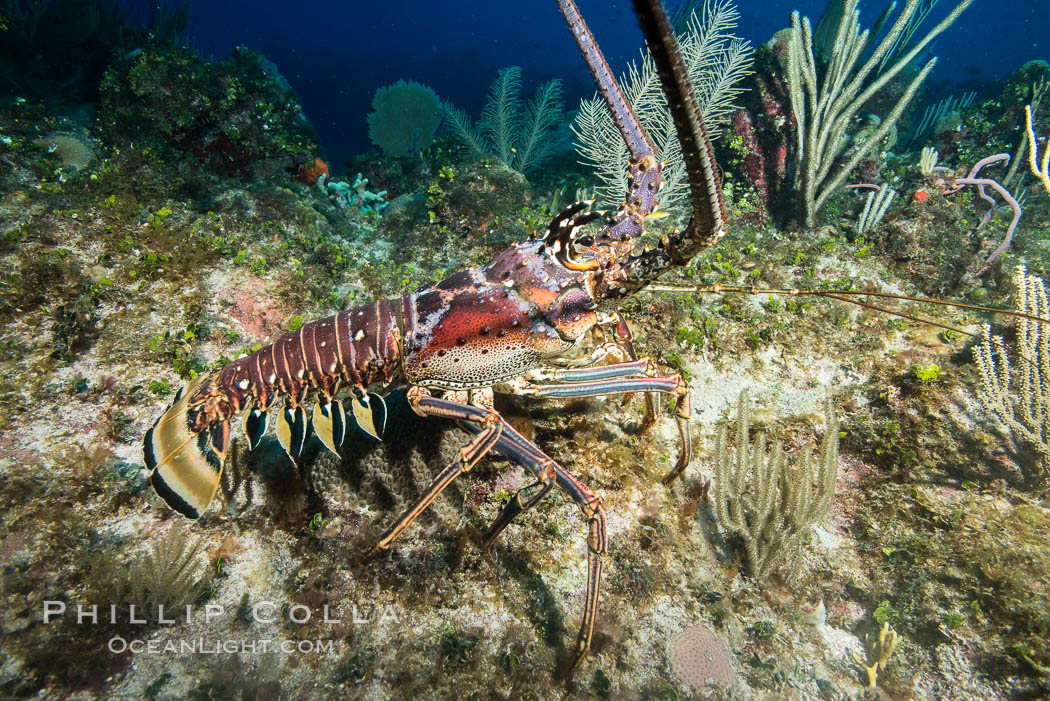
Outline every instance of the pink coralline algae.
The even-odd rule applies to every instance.
[[[727,170],[733,170],[757,191],[760,207],[756,214],[763,218],[770,217],[779,220],[791,214],[794,204],[787,199],[788,157],[795,141],[796,122],[791,107],[785,75],[787,39],[779,33],[755,52],[755,73],[747,79],[750,89],[741,109],[737,110],[732,117],[732,127],[734,138],[730,140],[729,157],[725,163]]]
[[[248,289],[238,289],[233,293],[234,305],[230,312],[230,316],[240,324],[245,335],[252,339],[265,339],[285,330],[281,324],[285,315],[275,308],[273,301],[261,293],[264,286],[260,283],[256,285],[249,285]]]
[[[763,204],[768,205],[768,197],[767,184],[765,176],[765,161],[756,132],[753,120],[750,113],[744,110],[739,110],[733,116],[733,133],[742,140],[743,151],[747,154],[742,161],[742,166],[749,183],[755,187],[763,197]]]

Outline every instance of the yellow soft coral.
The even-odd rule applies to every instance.
[[[854,660],[864,668],[868,677],[868,687],[873,688],[876,684],[878,672],[882,671],[885,667],[896,646],[900,640],[900,636],[888,626],[888,622],[884,622],[876,640],[866,640],[867,655],[866,659],[855,652],[853,654]]]
[[[1036,136],[1034,126],[1034,118],[1031,105],[1026,105],[1025,109],[1026,119],[1026,126],[1029,149],[1029,163],[1031,172],[1040,179],[1045,189],[1050,193],[1050,143],[1044,145],[1041,164],[1037,163],[1038,158],[1037,153],[1038,142]]]

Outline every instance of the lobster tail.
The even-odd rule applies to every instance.
[[[231,441],[231,422],[238,421],[251,450],[258,447],[270,424],[275,424],[277,439],[293,463],[298,462],[312,431],[337,456],[348,425],[347,411],[334,397],[344,383],[354,394],[352,416],[364,431],[379,440],[385,426],[386,408],[380,395],[367,392],[371,383],[390,383],[401,376],[399,313],[390,301],[380,300],[311,323],[190,383],[176,394],[173,404],[144,436],[143,455],[154,489],[172,509],[193,520],[201,516],[218,491],[223,464]],[[311,391],[318,393],[311,423],[304,402]],[[284,395],[285,407],[274,410],[275,399]]]
[[[212,501],[219,485],[223,463],[230,437],[230,426],[228,421],[215,422],[202,431],[193,427],[194,412],[189,405],[195,383],[179,391],[172,405],[145,435],[143,449],[145,465],[150,471],[149,479],[156,492],[172,509],[190,519],[197,519]]]

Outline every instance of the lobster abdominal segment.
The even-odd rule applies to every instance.
[[[201,406],[206,409],[197,415],[194,429],[203,430],[216,420],[224,420],[250,406],[266,411],[279,393],[285,395],[293,408],[302,405],[307,390],[314,389],[329,402],[343,384],[350,386],[359,397],[374,383],[390,384],[400,378],[400,332],[392,303],[386,299],[343,311],[335,315],[302,326],[299,330],[280,337],[272,344],[226,365],[217,373],[209,376],[190,399],[191,406]]]
[[[309,389],[320,395],[314,411],[317,432],[325,446],[335,452],[344,435],[346,413],[334,396],[343,385],[349,387],[354,396],[354,415],[364,430],[379,438],[385,418],[385,406],[379,396],[367,394],[370,385],[388,385],[403,379],[401,368],[401,330],[394,302],[379,300],[308,324],[192,383],[179,394],[174,403],[148,432],[144,444],[144,456],[153,486],[172,508],[190,518],[198,518],[215,495],[230,438],[230,419],[247,410],[241,425],[250,447],[256,447],[268,427],[268,412],[278,395],[286,397],[287,406],[276,415],[277,438],[293,460],[297,460],[311,429],[303,405]]]

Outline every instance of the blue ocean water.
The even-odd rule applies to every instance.
[[[190,44],[206,56],[225,57],[239,44],[263,52],[275,62],[301,97],[306,114],[318,132],[330,163],[338,170],[349,155],[369,150],[366,119],[375,89],[404,78],[429,85],[442,97],[478,115],[497,69],[510,65],[522,66],[524,95],[533,87],[552,78],[561,78],[570,110],[595,89],[554,0],[529,0],[513,3],[460,0],[364,3],[323,0],[307,3],[289,3],[276,0],[226,0],[219,2],[193,1],[191,8]],[[1050,11],[1043,0],[978,0],[934,43],[938,64],[926,90],[927,99],[976,90],[979,98],[995,97],[998,82],[1028,60],[1050,58]],[[579,0],[578,5],[617,75],[637,56],[642,42],[630,5],[626,0]],[[774,1],[741,0],[738,33],[757,46],[788,24],[791,11],[796,9],[816,24],[827,0]],[[870,0],[861,3],[863,26],[871,25],[886,3]],[[932,26],[956,5],[952,0],[938,1],[924,26]],[[680,2],[667,2],[672,11]]]

